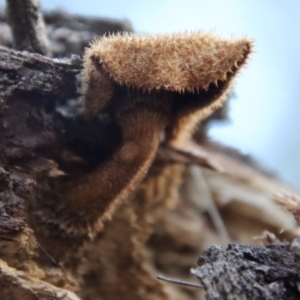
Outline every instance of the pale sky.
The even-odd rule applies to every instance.
[[[151,33],[180,32],[187,30],[209,30],[224,37],[237,36],[246,36],[255,40],[255,51],[247,67],[237,80],[235,90],[237,98],[231,102],[230,117],[231,121],[221,127],[215,127],[210,130],[210,135],[215,139],[253,155],[269,169],[274,171],[287,182],[300,190],[300,118],[298,114],[300,107],[300,1],[296,0],[253,0],[249,1],[233,0],[186,0],[182,1],[170,0],[125,0],[40,0],[44,9],[60,8],[76,14],[109,17],[113,18],[130,20],[136,32]],[[0,5],[5,2],[0,0]]]

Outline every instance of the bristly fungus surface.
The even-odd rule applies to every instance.
[[[131,195],[144,177],[154,158],[163,135],[166,143],[177,148],[189,139],[196,125],[223,103],[230,90],[233,79],[240,69],[245,64],[252,47],[251,41],[244,39],[221,39],[210,34],[196,32],[192,33],[151,36],[147,35],[113,35],[95,40],[84,56],[83,85],[83,97],[86,108],[85,114],[89,119],[105,112],[117,125],[121,134],[121,141],[111,154],[110,158],[98,166],[80,182],[75,183],[62,198],[68,211],[80,214],[90,224],[100,223],[111,216],[120,203]]]

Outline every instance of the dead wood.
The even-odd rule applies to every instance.
[[[62,99],[75,98],[79,96],[76,89],[76,77],[79,73],[81,69],[81,59],[75,55],[68,59],[51,59],[38,54],[32,54],[28,52],[21,52],[3,47],[0,47],[0,95],[2,104],[11,96],[22,93],[24,94],[32,92],[36,92],[42,95],[49,96],[54,96],[58,97],[57,100]]]
[[[52,55],[51,51],[49,47],[49,42],[48,37],[45,30],[45,26],[42,13],[41,13],[39,0],[7,0],[7,11],[8,21],[13,33],[13,45],[15,49],[20,50],[25,50],[42,54],[48,56]]]
[[[225,299],[299,299],[300,295],[299,286],[300,274],[299,244],[296,240],[292,245],[288,243],[279,243],[267,245],[266,247],[246,245],[242,245],[234,243],[229,244],[226,250],[218,246],[212,246],[201,255],[198,261],[198,267],[191,271],[200,281],[206,291],[206,299],[210,300]]]

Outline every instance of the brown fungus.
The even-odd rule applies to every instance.
[[[109,159],[98,166],[81,182],[75,185],[64,197],[68,209],[84,214],[91,221],[101,221],[110,217],[118,204],[130,194],[138,185],[146,173],[154,158],[163,132],[167,143],[177,147],[190,137],[196,124],[224,102],[229,91],[233,79],[246,60],[251,51],[252,43],[246,39],[221,39],[210,34],[196,32],[190,33],[151,36],[145,35],[119,34],[101,38],[93,42],[84,55],[83,92],[86,108],[85,113],[86,117],[93,117],[106,110],[119,127],[121,132],[121,143],[113,150]]]
[[[110,80],[124,86],[137,88],[143,91],[174,91],[182,94],[187,93],[198,93],[202,91],[208,91],[213,84],[216,88],[224,82],[230,81],[237,71],[244,63],[252,47],[251,42],[247,39],[221,39],[209,33],[196,32],[190,33],[163,35],[139,35],[127,34],[105,37],[95,40],[84,56],[85,66],[84,75],[85,79],[84,86],[86,98],[86,114],[93,115],[99,113],[108,103],[112,95],[112,86],[108,84]],[[221,86],[220,95],[224,92]]]

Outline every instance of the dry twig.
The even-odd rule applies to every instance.
[[[43,17],[41,12],[39,0],[7,0],[7,12],[9,23],[11,27],[13,35],[13,45],[15,49],[20,50],[26,50],[30,52],[34,52],[42,54],[47,56],[51,56],[50,44],[46,33]]]

